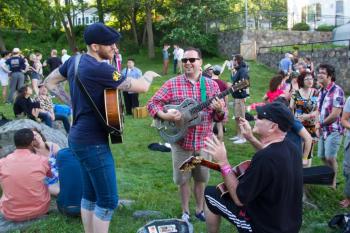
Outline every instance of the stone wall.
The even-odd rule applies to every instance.
[[[304,57],[308,55],[311,57],[314,62],[315,68],[321,63],[327,63],[335,66],[337,83],[342,86],[345,92],[350,93],[350,52],[348,48],[333,48],[335,49],[320,50],[312,52],[299,52],[299,57]],[[284,54],[278,53],[261,53],[256,57],[259,62],[277,70],[279,61],[284,57]]]
[[[262,30],[240,30],[242,31],[222,32],[218,34],[218,46],[219,54],[225,56],[230,56],[233,54],[240,53],[240,43],[244,40],[256,41],[256,47],[258,53],[259,48],[268,46],[292,44],[313,42],[322,41],[327,41],[332,40],[332,32],[302,31],[284,31]]]

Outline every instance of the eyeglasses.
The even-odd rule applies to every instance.
[[[304,81],[313,81],[313,78],[305,78]]]
[[[183,58],[181,59],[182,63],[187,63],[188,60],[190,63],[194,63],[196,60],[200,60],[200,58]]]

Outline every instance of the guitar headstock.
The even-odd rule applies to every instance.
[[[241,80],[231,86],[233,92],[240,91],[238,90],[244,89],[248,87],[249,87],[249,81],[245,79],[244,79],[242,80]]]
[[[191,157],[184,161],[179,168],[180,171],[185,172],[191,171],[193,169],[198,165],[201,163],[202,159],[201,157],[197,157],[191,156]]]

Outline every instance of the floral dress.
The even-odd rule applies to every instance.
[[[292,97],[294,101],[295,117],[297,117],[303,114],[308,114],[316,110],[317,109],[317,105],[318,93],[314,88],[311,92],[310,96],[307,98],[302,97],[299,90],[296,90],[292,96]],[[308,119],[303,121],[302,123],[303,125],[313,138],[315,139],[317,138],[316,131],[316,118],[310,118]]]

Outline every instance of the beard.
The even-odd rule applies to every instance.
[[[104,60],[111,60],[113,57],[113,53],[103,49],[101,49],[97,51],[97,53],[100,58]]]

